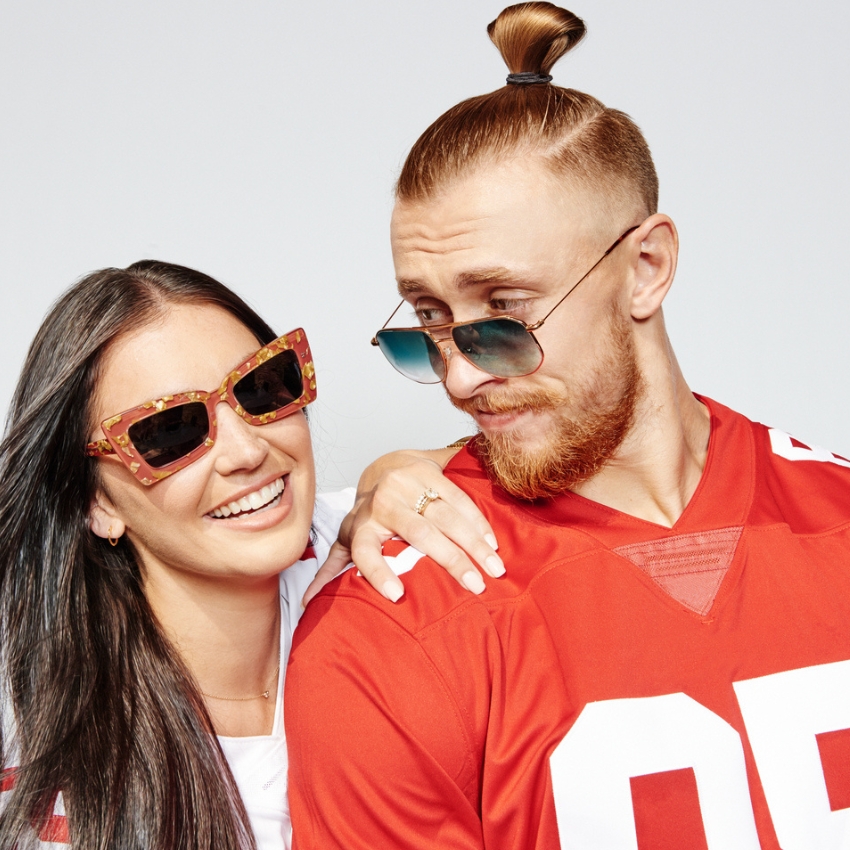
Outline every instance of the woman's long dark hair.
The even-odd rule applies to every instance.
[[[125,534],[115,548],[89,530],[89,511],[98,486],[98,464],[83,453],[94,426],[92,404],[105,351],[116,338],[156,319],[173,303],[214,304],[236,317],[264,344],[276,334],[245,302],[217,281],[186,267],[144,260],[125,269],[106,269],[89,275],[66,292],[52,308],[33,341],[15,391],[0,452],[0,656],[3,711],[13,708],[15,736],[0,741],[1,765],[17,767],[14,786],[0,815],[0,848],[24,847],[36,842],[33,828],[50,816],[57,793],[62,791],[73,847],[87,849],[205,850],[255,847],[248,819],[193,679],[158,624],[143,593],[139,560]]]

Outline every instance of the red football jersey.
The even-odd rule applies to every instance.
[[[568,848],[578,850],[756,850],[850,848],[850,462],[801,443],[709,401],[712,434],[702,481],[674,528],[655,525],[571,494],[532,504],[511,499],[489,482],[469,450],[460,451],[447,473],[475,499],[496,531],[508,573],[474,598],[424,556],[404,577],[407,594],[395,605],[382,599],[350,570],[311,603],[297,630],[286,683],[286,719],[296,848]]]

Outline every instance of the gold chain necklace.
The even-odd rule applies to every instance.
[[[269,699],[271,689],[277,678],[280,670],[280,659],[277,666],[266,690],[262,693],[258,695],[245,697],[227,697],[212,695],[202,691],[199,692],[205,697],[222,701],[251,701],[259,699]]]
[[[281,656],[280,653],[280,632],[281,624],[280,613],[278,610],[278,626],[277,630],[278,650],[278,663],[266,689],[259,695],[244,697],[225,697],[213,695],[200,691],[202,696],[220,701],[232,701],[236,702],[249,701],[264,699],[268,700],[271,692],[272,687],[277,679],[280,669]]]

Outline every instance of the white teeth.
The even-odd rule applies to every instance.
[[[280,478],[269,484],[237,500],[221,506],[210,512],[210,515],[216,518],[222,518],[248,511],[257,510],[273,502],[283,491],[285,487],[283,478]]]

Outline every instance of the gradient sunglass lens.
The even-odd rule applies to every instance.
[[[535,371],[542,361],[542,352],[535,339],[521,322],[508,318],[498,318],[457,325],[451,329],[452,337],[459,353],[481,370],[496,377],[517,377],[527,375]],[[392,366],[403,375],[420,383],[435,383],[446,378],[445,363],[436,344],[424,329],[383,329],[376,336],[377,343]]]
[[[428,335],[418,330],[400,330],[388,329],[379,331],[376,336],[377,343],[384,355],[393,367],[406,377],[420,383],[437,383],[445,378],[445,363],[436,345]]]
[[[292,350],[286,350],[274,356],[251,371],[238,381],[233,388],[234,395],[239,403],[248,414],[257,416],[284,408],[300,398],[303,392],[303,379],[296,352]]]
[[[452,336],[459,352],[479,369],[491,375],[499,377],[517,377],[527,375],[535,371],[542,361],[542,352],[534,338],[520,322],[507,318],[497,318],[457,326],[452,329]]]
[[[203,444],[209,435],[210,425],[206,407],[203,402],[191,402],[158,412],[130,426],[127,433],[135,448],[149,466],[157,469],[181,459]]]

